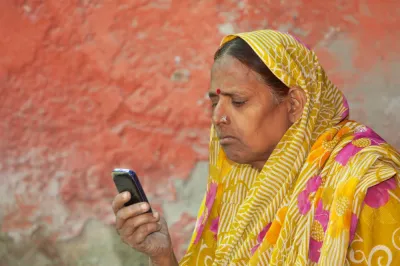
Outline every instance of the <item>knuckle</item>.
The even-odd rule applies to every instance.
[[[117,219],[125,219],[124,216],[125,218],[124,211],[125,210],[119,210],[116,215]]]
[[[136,213],[140,213],[142,212],[140,203],[135,203],[137,204],[134,204],[128,207],[130,208],[132,212]]]
[[[143,238],[147,237],[147,235],[148,235],[155,231],[155,228],[153,223],[149,224],[144,225],[146,226],[142,226],[144,227],[142,232],[143,236]]]
[[[146,234],[147,230],[147,225],[144,225],[140,226],[137,230],[137,235],[142,235]]]
[[[125,236],[127,236],[131,235],[135,232],[135,228],[132,226],[124,226],[126,227],[122,230],[121,234]]]
[[[137,228],[140,224],[140,220],[137,219],[137,217],[135,217],[127,220],[122,227],[123,227],[122,230],[124,235],[130,235],[134,233],[137,229]]]
[[[130,212],[129,208],[123,208],[119,210],[117,215],[118,217],[119,218],[125,220],[128,218],[129,218],[130,214]]]
[[[152,232],[156,230],[156,224],[155,223],[151,223],[147,225],[147,233],[148,233]]]
[[[130,228],[136,229],[140,224],[140,219],[139,221],[136,217],[131,219],[130,218],[128,225]]]
[[[139,227],[139,229],[137,231],[135,239],[136,239],[136,243],[140,243],[145,239],[148,234],[148,232],[147,225],[146,225]]]

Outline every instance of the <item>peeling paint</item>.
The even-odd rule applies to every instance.
[[[396,0],[377,3],[373,0],[347,1],[276,1],[269,3],[257,1],[183,1],[159,0],[155,1],[0,1],[0,24],[8,27],[0,27],[0,84],[1,114],[0,129],[0,223],[3,232],[14,241],[28,239],[39,226],[45,226],[55,240],[71,239],[80,234],[89,218],[111,225],[114,218],[109,205],[116,192],[109,174],[113,167],[127,167],[136,169],[153,205],[168,217],[171,223],[171,233],[176,242],[175,248],[181,254],[188,239],[204,185],[210,122],[209,106],[205,95],[209,82],[209,73],[215,51],[223,35],[268,27],[291,32],[314,49],[330,78],[349,98],[352,118],[369,125],[396,147],[400,148],[399,124],[400,100],[398,68],[400,28]],[[197,196],[187,197],[188,191]]]

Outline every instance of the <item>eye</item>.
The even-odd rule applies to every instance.
[[[232,104],[237,107],[239,107],[245,104],[247,102],[245,101],[232,101]]]
[[[211,105],[212,108],[215,108],[217,106],[218,102],[212,102]]]

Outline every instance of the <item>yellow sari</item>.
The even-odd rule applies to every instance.
[[[400,158],[400,154],[369,128],[348,119],[349,109],[343,94],[329,81],[314,52],[310,50],[290,35],[270,30],[263,30],[226,36],[221,44],[238,37],[246,41],[275,75],[289,87],[298,87],[306,91],[307,99],[302,116],[285,134],[260,172],[247,165],[237,164],[227,159],[212,127],[210,142],[209,175],[206,195],[200,208],[196,228],[186,254],[179,265],[379,265],[400,265]]]

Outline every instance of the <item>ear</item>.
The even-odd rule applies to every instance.
[[[289,119],[291,123],[295,123],[301,116],[303,112],[303,110],[307,100],[306,94],[304,90],[300,88],[294,87],[296,88],[290,88],[288,95],[288,98],[290,106],[289,115]]]

